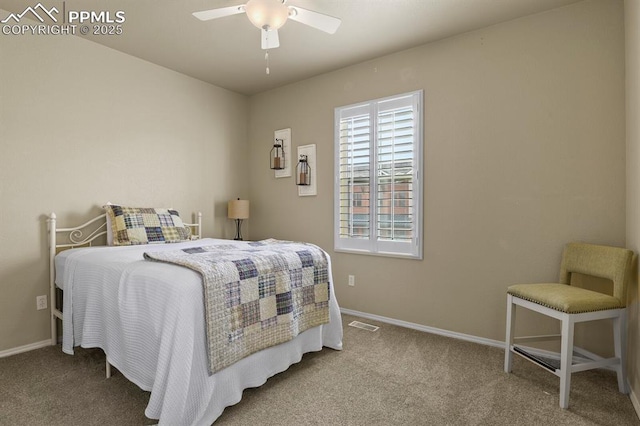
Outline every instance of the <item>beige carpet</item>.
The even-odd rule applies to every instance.
[[[517,356],[514,361],[514,374],[503,373],[503,351],[493,348],[384,324],[374,333],[346,326],[354,318],[346,315],[342,317],[345,325],[344,350],[339,352],[328,349],[305,356],[301,363],[272,378],[261,388],[246,390],[240,403],[227,409],[214,425],[532,425],[640,425],[628,396],[619,393],[614,372],[600,370],[580,373],[573,376],[569,411],[558,408],[558,378]],[[80,350],[73,356],[64,355],[57,346],[0,359],[0,425],[143,425],[156,423],[143,415],[149,395],[129,382],[118,372],[110,379],[104,379],[104,356],[100,350]]]

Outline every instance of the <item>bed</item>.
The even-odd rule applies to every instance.
[[[342,327],[339,309],[332,286],[331,265],[328,254],[328,323],[307,329],[289,341],[257,351],[226,367],[212,373],[208,361],[203,276],[194,270],[176,265],[145,260],[144,254],[181,251],[190,252],[207,247],[212,249],[228,247],[231,241],[201,237],[201,214],[196,215],[195,223],[184,223],[193,234],[190,239],[170,244],[146,244],[119,246],[103,245],[108,232],[107,215],[103,214],[77,227],[58,228],[56,215],[52,213],[48,218],[50,265],[50,286],[52,306],[51,323],[51,342],[56,345],[58,338],[57,319],[62,320],[62,351],[73,355],[74,347],[100,348],[105,352],[107,365],[113,365],[126,377],[142,389],[152,393],[144,414],[149,418],[159,420],[159,425],[211,425],[222,413],[224,408],[240,401],[244,389],[261,385],[269,378],[301,360],[303,354],[327,347],[337,350],[342,349]],[[252,244],[236,242],[232,244]]]

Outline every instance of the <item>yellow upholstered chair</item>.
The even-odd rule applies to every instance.
[[[569,243],[564,249],[561,266],[559,283],[523,284],[512,285],[508,289],[504,370],[508,373],[512,371],[512,358],[514,353],[518,354],[550,371],[560,378],[560,407],[568,408],[571,377],[571,373],[597,368],[614,366],[617,373],[619,392],[627,393],[625,362],[626,341],[625,337],[626,303],[626,290],[633,259],[633,252],[628,249],[579,243]],[[615,357],[604,359],[573,345],[574,323],[613,318]],[[561,335],[514,337],[515,317],[515,305],[543,314],[561,321]],[[560,368],[547,360],[522,348],[517,343],[547,340],[561,338]],[[607,279],[613,281],[613,295],[608,295],[570,285],[572,272]],[[573,351],[587,359],[585,362],[573,362]]]

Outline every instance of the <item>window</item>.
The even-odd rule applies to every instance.
[[[353,105],[335,108],[335,185],[334,240],[335,250],[371,254],[422,258],[422,204],[421,200],[422,184],[422,90],[410,93]]]

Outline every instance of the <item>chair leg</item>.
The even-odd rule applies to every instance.
[[[573,350],[574,322],[570,315],[564,315],[562,320],[561,343],[561,355],[560,378],[560,407],[564,409],[568,408],[569,401],[572,367]]]
[[[626,379],[627,375],[626,370],[626,312],[624,309],[619,316],[613,320],[614,343],[615,357],[620,360],[620,364],[616,366],[619,391],[625,395],[629,392]]]
[[[513,354],[511,350],[511,347],[513,343],[513,336],[515,328],[515,306],[513,303],[513,296],[507,294],[507,309],[506,326],[505,349],[505,353],[504,372],[510,373],[512,369],[512,364]]]

